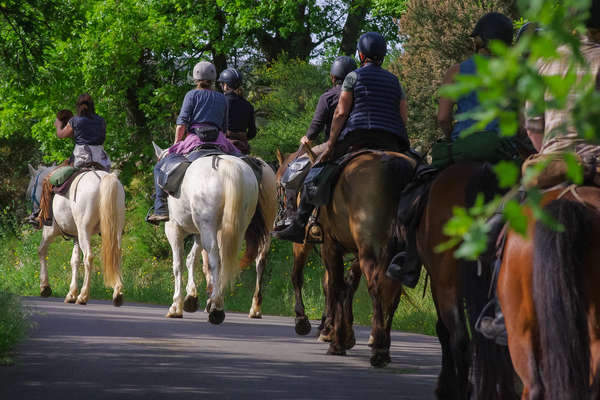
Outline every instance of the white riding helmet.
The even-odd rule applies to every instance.
[[[206,61],[201,61],[194,66],[193,73],[193,80],[205,80],[212,81],[216,80],[217,75],[215,66],[211,63]]]

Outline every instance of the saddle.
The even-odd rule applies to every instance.
[[[171,196],[176,196],[178,192],[188,167],[195,161],[200,158],[209,157],[216,157],[227,154],[220,150],[218,147],[205,144],[184,155],[175,154],[165,160],[160,169],[157,178],[157,182],[160,187]],[[264,162],[256,158],[245,155],[238,157],[248,164],[254,173],[258,183],[260,184],[262,177],[262,169],[265,164]]]

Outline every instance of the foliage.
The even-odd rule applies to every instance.
[[[406,4],[406,11],[399,20],[400,35],[404,39],[403,46],[404,52],[389,68],[398,74],[401,82],[407,92],[409,116],[408,121],[408,130],[413,146],[418,146],[424,153],[441,135],[436,126],[438,91],[445,73],[452,65],[465,60],[473,52],[473,42],[469,36],[477,20],[484,14],[491,11],[510,13],[512,0],[494,0],[482,2],[477,0],[458,1],[450,0],[408,0]]]
[[[253,85],[255,89],[249,93],[249,98],[255,105],[259,130],[256,138],[251,141],[252,152],[267,160],[273,160],[277,147],[286,154],[297,150],[299,145],[299,139],[306,133],[313,115],[319,97],[328,87],[328,69],[315,66],[299,60],[290,60],[283,58],[268,66],[259,67],[253,72],[257,78]]]
[[[170,249],[164,233],[164,228],[141,223],[150,202],[140,187],[151,180],[149,176],[136,175],[127,189],[126,225],[123,237],[123,267],[125,300],[171,305],[173,292],[173,281]],[[39,296],[39,261],[37,255],[37,246],[41,239],[41,233],[27,226],[22,228],[19,237],[8,235],[0,243],[0,291],[8,289],[21,295]],[[264,278],[263,309],[264,314],[294,316],[294,294],[290,275],[292,268],[292,243],[273,240]],[[404,295],[394,319],[393,328],[435,335],[436,314],[431,295],[421,298],[424,282],[422,281],[409,300]],[[49,247],[48,260],[49,281],[55,296],[65,297],[69,289],[71,269],[69,263],[72,242],[58,239]],[[320,319],[325,303],[321,284],[324,271],[319,255],[315,250],[309,257],[304,276],[304,299],[307,315],[313,320]],[[239,279],[226,294],[225,305],[228,311],[249,312],[256,277],[254,268],[244,269]],[[370,325],[372,312],[370,297],[366,289],[366,285],[362,282],[354,300],[355,322],[362,325]],[[91,299],[111,299],[112,290],[104,287],[100,270],[100,258],[96,256],[91,278]],[[205,286],[201,268],[197,268],[196,280],[200,297],[204,300]],[[95,254],[99,252],[100,238],[95,236],[92,243]],[[290,332],[293,332],[293,318],[289,319]],[[83,277],[83,267],[79,271],[79,283]]]
[[[445,89],[444,94],[455,98],[475,89],[480,93],[482,111],[475,112],[471,117],[478,119],[481,127],[497,117],[500,121],[502,135],[514,135],[519,122],[517,113],[510,110],[510,105],[528,102],[536,113],[542,113],[547,109],[568,110],[571,125],[575,127],[580,137],[589,141],[596,140],[600,127],[600,93],[596,90],[595,79],[581,72],[587,70],[579,48],[579,34],[585,31],[584,25],[590,1],[570,0],[558,3],[547,0],[533,2],[521,1],[519,5],[525,18],[538,22],[542,29],[534,35],[527,35],[510,49],[502,43],[493,43],[491,47],[497,57],[477,58],[478,73],[475,77],[462,78],[454,85]],[[476,258],[485,240],[485,236],[472,235],[493,211],[478,213],[472,209],[467,211],[461,209],[449,224],[461,224],[461,235],[465,240],[458,251]],[[568,72],[559,76],[539,76],[537,67],[541,60],[545,63],[564,58],[568,59]],[[527,191],[527,205],[531,210],[534,217],[552,225],[557,229],[561,228],[544,214],[540,206],[541,194],[534,188]],[[504,216],[518,232],[525,234],[523,209],[513,200],[504,210]],[[575,161],[575,156],[567,154],[565,160],[568,166],[568,174],[573,182],[582,182],[581,168]],[[516,185],[519,181],[519,174],[497,167],[497,172],[505,187]],[[533,174],[539,173],[545,166],[542,164],[525,174],[522,181],[527,182]],[[470,220],[464,218],[465,213],[471,216]],[[514,194],[513,190],[507,196],[507,200]]]
[[[13,363],[12,358],[10,356],[10,352],[18,342],[20,342],[26,335],[32,323],[28,320],[29,313],[22,305],[18,296],[5,291],[0,287],[0,366]]]

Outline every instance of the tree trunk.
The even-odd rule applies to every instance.
[[[371,5],[371,0],[352,0],[349,5],[347,18],[343,28],[342,37],[340,48],[341,54],[351,56],[355,55],[357,41],[360,33],[364,25],[366,15]]]

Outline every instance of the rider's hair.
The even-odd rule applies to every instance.
[[[211,89],[213,85],[213,81],[209,80],[195,80],[195,82],[198,88],[205,89]]]
[[[87,92],[83,94],[79,95],[76,103],[77,115],[80,116],[91,117],[95,112],[94,103],[91,97]]]
[[[73,116],[73,114],[71,110],[67,109],[62,109],[57,112],[57,119],[62,122],[61,129],[64,128],[69,121]]]
[[[361,66],[364,65],[368,64],[366,63],[371,63],[379,66],[383,63],[384,59],[385,58],[373,58],[362,55],[362,53],[359,53],[360,63],[361,61]],[[361,54],[362,56],[362,57],[360,56]]]

